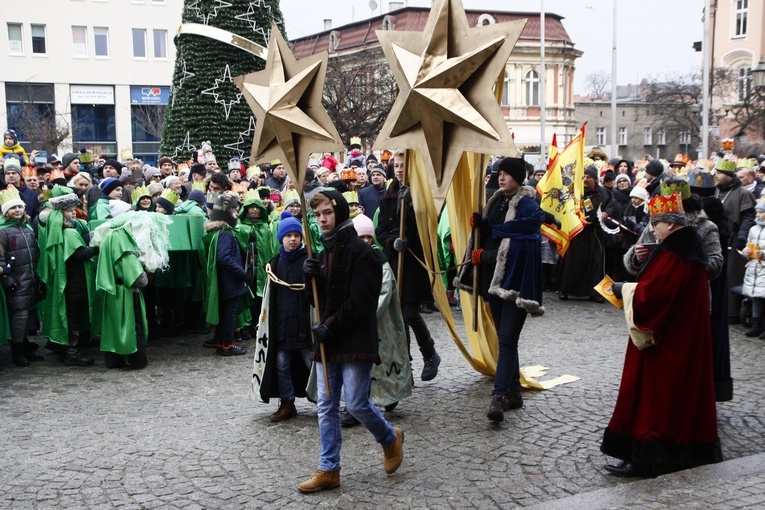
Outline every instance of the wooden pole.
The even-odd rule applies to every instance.
[[[303,220],[303,228],[304,236],[308,257],[314,258],[312,247],[310,230],[308,220],[305,195],[303,194],[300,201]],[[323,342],[319,342],[319,347],[320,357],[322,365],[327,398],[331,396],[326,362],[325,347]],[[315,276],[311,280],[312,293],[316,311],[317,323],[321,323],[321,313]]]
[[[403,278],[404,258],[405,252],[399,252],[397,266],[397,279],[398,285],[399,301],[402,301]],[[405,238],[406,230],[406,225],[407,205],[405,200],[401,200],[400,209],[400,221],[399,238]],[[401,182],[401,186],[406,185],[408,169],[412,158],[412,149],[407,149],[405,153],[405,164]],[[395,164],[395,157],[394,159],[394,166]]]

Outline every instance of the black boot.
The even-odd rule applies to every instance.
[[[29,367],[29,361],[26,356],[26,353],[22,341],[17,343],[11,343],[12,360],[15,365],[21,367]]]
[[[35,342],[30,342],[25,339],[23,343],[23,350],[28,361],[32,362],[33,361],[41,361],[45,359],[42,355],[38,354],[35,352],[39,346]]]
[[[69,346],[66,350],[63,361],[66,366],[90,366],[94,364],[94,359],[81,352],[79,348],[79,335],[76,331],[70,333]]]
[[[745,332],[745,335],[749,337],[754,337],[758,336],[763,333],[764,330],[762,326],[762,321],[760,317],[752,317],[751,322],[750,329]]]

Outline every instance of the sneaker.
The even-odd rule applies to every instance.
[[[230,344],[232,345],[217,347],[216,350],[216,354],[226,357],[233,356],[245,355],[247,353],[247,349],[240,347],[235,343]]]
[[[340,486],[340,469],[333,471],[328,471],[318,470],[310,479],[299,484],[297,489],[302,493],[312,493],[324,490],[333,489]]]
[[[419,312],[422,314],[431,314],[432,312],[432,310],[426,305],[428,304],[420,304],[419,307]]]
[[[424,361],[424,366],[421,375],[421,381],[429,381],[433,379],[437,376],[438,372],[438,367],[440,366],[441,360],[440,356],[435,352],[434,355]]]

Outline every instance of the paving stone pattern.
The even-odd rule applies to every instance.
[[[554,294],[546,294],[547,315],[527,320],[520,344],[521,365],[549,365],[549,377],[572,373],[582,380],[546,391],[524,391],[524,408],[507,413],[504,423],[494,425],[485,418],[493,383],[470,368],[451,340],[438,313],[425,316],[443,360],[438,377],[427,384],[418,380],[423,360],[414,352],[415,389],[387,418],[406,432],[403,466],[392,476],[382,471],[382,451],[364,428],[343,429],[341,488],[311,495],[300,494],[295,486],[315,472],[319,450],[315,405],[299,400],[297,418],[277,425],[267,419],[279,403],[262,404],[249,399],[252,356],[222,358],[201,347],[203,335],[159,339],[148,345],[149,365],[144,371],[107,370],[98,352],[95,367],[67,368],[48,353],[45,360],[25,369],[12,366],[7,346],[0,349],[0,508],[313,508],[508,508],[520,506],[574,508],[576,501],[592,509],[594,499],[610,507],[667,507],[722,508],[765,507],[765,468],[716,486],[708,480],[691,491],[696,471],[721,469],[727,462],[653,480],[623,480],[606,475],[600,467],[608,460],[598,449],[616,397],[627,339],[622,313],[609,305],[579,301],[559,302]],[[742,326],[731,326],[735,399],[718,405],[719,428],[725,459],[742,459],[765,452],[765,368],[765,340],[745,338]],[[636,489],[676,478],[685,489],[663,498],[661,491]]]

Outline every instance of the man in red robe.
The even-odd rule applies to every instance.
[[[601,445],[601,452],[621,460],[620,464],[607,464],[604,469],[616,476],[651,476],[723,460],[717,430],[712,360],[712,349],[705,253],[701,240],[693,228],[687,228],[680,195],[676,193],[670,196],[656,196],[649,203],[651,224],[659,244],[652,251],[640,245],[638,254],[647,261],[635,283],[614,284],[616,297],[623,297],[630,334],[621,383],[615,408]]]

